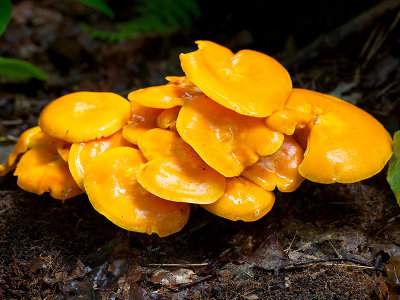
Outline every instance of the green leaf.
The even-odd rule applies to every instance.
[[[11,2],[8,0],[0,0],[0,35],[2,35],[5,30],[10,19],[11,18],[12,6]]]
[[[400,130],[394,134],[393,143],[393,155],[390,161],[389,160],[389,165],[387,177],[387,180],[400,206]]]
[[[47,80],[48,78],[47,74],[37,67],[29,63],[22,60],[0,57],[0,75],[8,78],[25,80],[24,79],[36,78],[42,80]]]
[[[111,18],[114,18],[115,16],[115,15],[111,8],[102,0],[76,0],[87,5],[105,14]]]

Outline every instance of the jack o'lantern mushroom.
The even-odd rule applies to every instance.
[[[128,99],[133,102],[140,104],[147,107],[163,109],[168,109],[177,106],[182,106],[186,101],[186,100],[201,94],[203,93],[200,90],[184,76],[182,77],[170,76],[165,78],[170,82],[164,85],[158,86],[149,87],[133,91],[128,95]]]
[[[285,136],[284,141],[278,151],[271,155],[267,156],[263,156],[254,164],[243,171],[242,176],[248,179],[268,191],[273,191],[276,186],[280,192],[292,192],[298,188],[305,179],[298,173],[298,167],[303,159],[304,151],[292,136]]]
[[[215,102],[206,96],[199,96],[188,101],[183,105],[179,113],[176,125],[179,134],[200,156],[205,162],[217,171],[227,177],[232,177],[240,175],[245,168],[255,163],[260,157],[275,153],[279,148],[283,141],[283,134],[271,130],[264,124],[264,119],[242,115],[235,112]]]
[[[122,132],[122,136],[128,141],[133,144],[137,145],[139,137],[149,130],[156,127],[157,117],[164,110],[157,108],[147,107],[142,105],[135,102],[131,102],[131,116],[128,122],[123,128]]]
[[[298,171],[305,178],[312,181],[326,184],[335,182],[344,183],[356,182],[370,177],[381,171],[392,155],[392,140],[390,135],[378,121],[365,111],[349,103],[332,96],[304,89],[293,89],[287,101],[285,109],[266,119],[267,126],[280,132],[294,132],[294,136],[300,144],[306,148],[303,160],[299,166]]]
[[[85,170],[90,160],[107,150],[113,148],[125,146],[130,146],[131,144],[124,139],[120,130],[108,137],[105,137],[100,139],[87,142],[77,143],[72,144],[70,149],[68,161],[69,169],[74,179],[80,188],[84,191],[84,186],[83,179]]]
[[[266,117],[270,115],[275,111],[283,109],[287,98],[292,88],[291,78],[286,70],[281,64],[271,57],[262,53],[251,50],[242,50],[235,54],[229,49],[210,41],[196,41],[199,49],[193,52],[180,55],[181,65],[184,72],[190,81],[194,83],[201,91],[209,97],[223,106],[235,111],[240,114],[257,117]]]
[[[75,92],[61,97],[55,100],[45,107],[41,113],[39,119],[39,125],[41,129],[51,136],[58,138],[71,143],[84,142],[109,136],[122,128],[129,119],[131,110],[129,102],[124,98],[116,94],[107,92]]]
[[[41,131],[40,127],[36,126],[25,131],[21,134],[13,150],[9,156],[5,164],[1,164],[0,167],[0,176],[4,176],[9,172],[14,169],[15,169],[17,161],[21,156],[23,154],[27,151],[29,150],[29,143],[30,145],[32,139],[37,133]]]
[[[82,193],[82,191],[75,182],[69,171],[68,165],[57,152],[56,139],[42,132],[43,134],[40,139],[40,143],[33,145],[31,149],[24,153],[19,161],[13,175],[18,176],[17,183],[21,188],[29,192],[40,195],[48,191],[52,197],[56,199],[65,200]]]
[[[84,175],[84,185],[90,201],[94,209],[118,226],[128,230],[150,234],[155,233],[162,237],[170,235],[181,230],[187,222],[190,214],[190,205],[186,203],[181,203],[164,200],[148,192],[138,183],[136,179],[139,167],[147,162],[139,150],[129,147],[117,147],[106,151],[91,160],[88,165]]]
[[[239,177],[227,178],[227,187],[224,196],[223,196],[215,202],[207,205],[200,205],[206,210],[218,216],[234,221],[242,220],[243,221],[250,222],[258,220],[268,213],[272,208],[275,200],[275,196],[273,192],[264,190],[264,189],[252,182],[240,176]]]
[[[226,187],[226,178],[220,174],[205,163],[192,148],[179,137],[177,133],[172,131],[157,128],[147,131],[139,140],[139,148],[148,162],[141,167],[138,174],[138,181],[148,191],[164,199],[179,202],[185,202],[203,204],[213,203],[223,195]]]

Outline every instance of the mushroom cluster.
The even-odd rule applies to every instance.
[[[0,176],[14,169],[18,185],[25,190],[39,195],[48,191],[53,198],[64,200],[85,192],[93,207],[115,224],[128,230],[158,235],[163,237],[182,230],[189,217],[191,204],[197,204],[213,214],[231,220],[256,221],[270,211],[275,201],[274,189],[284,192],[291,192],[297,189],[304,179],[319,183],[351,183],[365,179],[380,172],[392,155],[392,138],[380,123],[366,112],[349,103],[328,95],[309,90],[293,88],[290,76],[284,67],[268,55],[250,50],[244,50],[234,53],[222,46],[209,41],[198,41],[198,51],[180,55],[181,65],[186,77],[169,76],[167,84],[133,91],[128,96],[129,101],[115,93],[83,92],[71,93],[53,101],[40,114],[39,125],[23,133],[6,163],[0,166]]]

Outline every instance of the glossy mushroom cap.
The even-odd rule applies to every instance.
[[[98,92],[76,92],[60,97],[52,102],[41,112],[39,120],[39,125],[43,131],[54,137],[73,143],[80,142],[84,142],[109,136],[122,128],[129,119],[131,110],[129,102],[122,97],[114,93]]]
[[[297,143],[293,137],[289,136],[285,136],[284,141],[278,151],[271,155],[267,156],[263,156],[254,164],[243,171],[242,176],[248,179],[268,191],[273,191],[276,186],[280,192],[292,192],[298,188],[305,179],[298,173],[298,168],[303,159],[304,151],[302,147]]]
[[[205,205],[200,205],[208,211],[218,216],[234,221],[240,220],[248,222],[255,221],[261,218],[265,215],[272,209],[275,199],[274,193],[263,189],[259,186],[241,176],[233,178],[227,178],[227,187],[224,196],[214,203]]]
[[[349,103],[335,97],[304,89],[293,89],[286,104],[286,110],[298,120],[294,122],[282,122],[280,118],[273,116],[267,122],[270,127],[281,132],[291,131],[296,122],[301,125],[293,134],[299,143],[306,146],[304,158],[298,169],[300,174],[307,179],[315,182],[328,184],[333,182],[346,183],[356,182],[370,177],[380,172],[392,155],[392,140],[390,135],[378,121],[365,111]],[[283,115],[280,111],[276,114]],[[292,128],[288,129],[285,124]]]
[[[88,165],[84,177],[84,184],[90,201],[95,210],[102,214],[112,222],[118,226],[128,230],[150,234],[155,233],[161,237],[165,237],[181,230],[188,220],[190,213],[190,205],[186,203],[171,202],[160,198],[150,193],[143,189],[136,179],[140,166],[147,162],[139,150],[129,147],[118,147],[107,151],[92,159]]]
[[[163,111],[163,109],[153,108],[144,106],[135,102],[131,102],[131,116],[129,122],[123,128],[122,132],[122,136],[128,141],[133,144],[137,145],[139,137],[147,131],[158,126],[156,125],[158,115]]]
[[[131,146],[131,144],[124,139],[120,130],[115,133],[111,136],[88,142],[76,143],[72,144],[69,154],[68,161],[69,169],[74,179],[78,185],[82,190],[85,190],[83,180],[86,167],[91,160],[95,157],[109,149],[125,146]]]
[[[235,54],[225,47],[209,41],[197,41],[198,50],[190,53],[180,55],[181,64],[182,68],[189,80],[195,84],[200,90],[212,99],[222,105],[241,114],[256,117],[265,117],[270,115],[275,111],[283,109],[286,100],[292,88],[291,78],[285,68],[273,58],[260,52],[249,50],[242,50]]]
[[[170,81],[168,84],[140,89],[132,92],[128,95],[128,99],[134,102],[142,105],[147,107],[165,109],[183,105],[187,100],[202,93],[198,88],[185,77],[175,77],[171,76],[166,79]]]
[[[179,134],[188,144],[192,146],[195,150],[205,162],[217,171],[227,177],[232,177],[240,175],[245,168],[253,164],[262,156],[270,155],[278,150],[283,141],[283,134],[273,131],[266,127],[263,119],[242,115],[235,112],[215,102],[206,96],[201,96],[192,99],[184,104],[179,113],[176,125]]]
[[[205,163],[191,147],[181,139],[177,133],[172,131],[157,128],[148,131],[139,139],[139,148],[142,152],[144,156],[149,162],[142,166],[138,174],[138,181],[148,191],[164,199],[179,202],[184,202],[205,204],[214,202],[224,194],[226,185],[226,180],[224,176],[220,174]]]
[[[52,197],[56,199],[64,200],[72,197],[81,194],[82,190],[77,185],[69,172],[68,165],[57,152],[56,139],[44,134],[41,138],[41,144],[34,146],[23,155],[17,165],[14,175],[18,176],[17,183],[24,190],[40,195],[48,191]]]

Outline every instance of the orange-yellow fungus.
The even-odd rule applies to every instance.
[[[137,181],[137,176],[138,170],[146,161],[139,150],[129,147],[118,147],[107,151],[92,159],[87,167],[84,178],[84,185],[90,201],[95,210],[102,214],[112,222],[118,226],[128,230],[150,234],[155,233],[162,237],[170,235],[181,230],[187,222],[190,212],[190,205],[186,203],[180,203],[168,201],[160,198],[146,191]]]
[[[83,180],[84,174],[86,167],[91,160],[95,157],[109,149],[119,147],[126,146],[130,146],[130,143],[123,138],[120,130],[112,135],[104,138],[88,142],[82,143],[76,143],[72,144],[69,155],[68,161],[69,169],[74,179],[80,188],[84,191],[84,185]]]
[[[128,99],[131,101],[142,105],[148,107],[163,109],[171,108],[177,106],[182,106],[188,99],[203,93],[195,86],[185,77],[178,77],[172,76],[165,79],[170,80],[168,84],[140,89],[132,92],[128,95]]]
[[[380,172],[392,155],[392,140],[390,135],[378,121],[365,111],[349,103],[329,95],[303,89],[294,89],[287,101],[285,110],[291,111],[291,115],[296,116],[296,112],[301,117],[297,117],[306,127],[300,130],[300,135],[297,135],[297,129],[294,135],[298,140],[300,144],[305,144],[306,150],[303,160],[298,169],[300,174],[307,179],[315,182],[328,184],[333,182],[346,183],[356,182],[370,177]],[[286,132],[285,125],[291,122],[282,122],[278,117],[273,120],[267,120],[268,125],[281,132]]]
[[[150,129],[157,127],[157,116],[164,110],[156,108],[146,107],[140,104],[131,101],[131,106],[132,108],[131,113],[131,117],[127,125],[126,124],[123,128],[122,134],[125,139],[131,143],[137,145],[139,137],[143,134]]]
[[[75,182],[70,173],[68,168],[68,164],[58,155],[55,145],[51,146],[48,145],[35,147],[27,151],[21,158],[13,175],[18,176],[17,183],[21,188],[29,192],[40,195],[48,191],[52,197],[56,199],[64,200],[80,194],[82,193],[82,191]]]
[[[139,140],[139,148],[148,162],[141,167],[138,176],[139,183],[148,191],[164,199],[179,202],[183,202],[207,204],[215,201],[223,195],[226,187],[226,178],[206,164],[190,146],[181,139],[177,133],[172,131],[157,128],[147,131]]]
[[[167,129],[171,130],[176,131],[176,123],[178,116],[179,112],[181,108],[180,106],[178,106],[165,110],[158,115],[157,120],[156,122],[158,127],[163,129]]]
[[[180,55],[181,65],[183,70],[188,78],[192,82],[204,93],[212,99],[222,105],[241,114],[257,117],[266,117],[270,115],[275,111],[283,109],[287,98],[292,88],[291,78],[286,70],[281,64],[271,57],[262,53],[251,50],[242,50],[235,54],[225,47],[209,41],[196,41],[199,49],[193,52]]]
[[[190,100],[181,108],[176,125],[178,131],[183,140],[193,147],[204,161],[217,171],[227,177],[232,177],[240,175],[245,168],[255,163],[260,157],[272,154],[278,150],[282,143],[284,138],[283,134],[273,131],[266,127],[264,119],[241,115],[216,103],[206,96],[201,96]]]
[[[5,176],[5,175],[16,167],[16,164],[22,154],[29,150],[29,144],[31,141],[32,137],[36,135],[37,133],[41,131],[40,127],[36,126],[36,127],[31,128],[23,132],[19,138],[13,150],[9,156],[5,164],[1,164],[0,167],[0,176]]]
[[[57,139],[56,144],[57,153],[59,154],[62,159],[66,162],[68,162],[68,160],[70,149],[72,144],[59,139]]]
[[[250,181],[240,176],[233,178],[228,178],[226,191],[223,197],[211,204],[205,205],[200,205],[208,211],[218,216],[234,221],[240,220],[248,222],[255,221],[266,215],[272,208],[275,200],[275,196],[273,192],[267,191]]]
[[[41,112],[39,120],[39,125],[43,131],[54,137],[73,143],[80,142],[84,142],[109,136],[122,128],[129,119],[131,110],[129,102],[124,98],[114,93],[102,92],[75,92],[61,97],[53,101]]]
[[[304,151],[292,136],[285,136],[283,144],[278,151],[271,155],[262,157],[254,164],[243,171],[242,176],[248,179],[268,191],[273,191],[276,186],[280,192],[292,192],[298,188],[305,179],[299,174],[298,169],[299,164],[301,163],[303,159]]]

